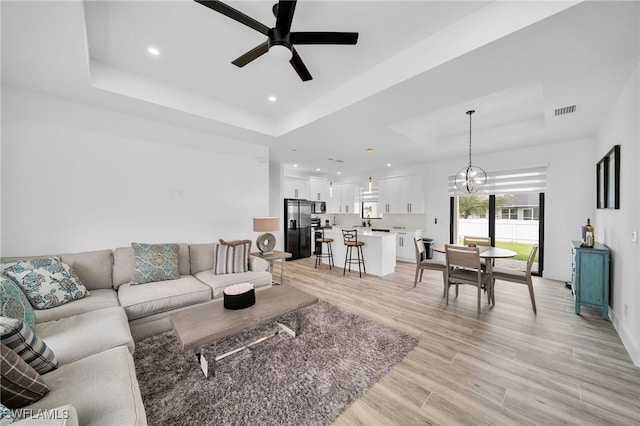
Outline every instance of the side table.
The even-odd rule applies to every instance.
[[[268,253],[256,252],[252,252],[251,255],[262,258],[269,262],[269,270],[273,275],[273,264],[274,260],[280,260],[281,264],[281,273],[280,282],[273,280],[272,284],[284,284],[284,279],[285,259],[292,257],[292,253],[274,250],[273,252]]]

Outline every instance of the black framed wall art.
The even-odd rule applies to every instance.
[[[596,164],[597,191],[596,200],[598,209],[620,209],[620,145],[616,145]]]

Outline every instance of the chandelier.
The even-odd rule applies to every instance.
[[[465,113],[469,116],[469,159],[468,166],[460,170],[456,175],[455,180],[455,184],[459,192],[474,193],[483,188],[487,180],[486,172],[482,168],[472,165],[471,154],[471,117],[475,112],[474,110],[470,110]]]

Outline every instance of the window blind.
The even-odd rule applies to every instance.
[[[487,182],[483,188],[475,194],[488,195],[492,194],[496,195],[510,193],[537,192],[545,192],[547,180],[547,166],[540,166],[525,169],[509,170],[493,172],[487,172]],[[448,190],[449,196],[460,195],[465,195],[467,194],[459,191],[455,185],[455,175],[448,176]]]

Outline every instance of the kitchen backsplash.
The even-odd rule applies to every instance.
[[[371,226],[375,228],[386,228],[403,227],[409,229],[424,229],[426,225],[426,214],[385,214],[383,219],[371,219]],[[325,220],[329,220],[329,224],[342,227],[361,226],[363,219],[359,215],[353,214],[318,214],[311,217],[319,217],[324,226]]]

